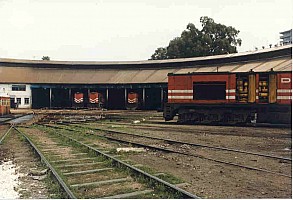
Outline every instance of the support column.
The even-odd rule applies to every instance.
[[[69,95],[68,99],[69,97],[68,101],[69,99],[69,104],[68,104],[70,108],[72,105],[71,98],[72,100],[71,95],[71,88],[69,88],[68,92],[69,94]]]
[[[145,108],[145,88],[141,88],[143,89],[142,94],[143,108]]]
[[[52,104],[52,88],[49,88],[49,108],[51,108]]]
[[[106,92],[106,104],[107,106],[105,107],[109,108],[109,102],[108,104],[109,96],[109,89],[107,87]]]
[[[125,88],[124,95],[125,99],[124,97],[125,103],[125,108],[126,110],[127,98],[127,88]]]
[[[164,98],[164,91],[162,87],[161,89],[161,102],[163,102]]]
[[[89,88],[88,87],[87,94],[88,92],[87,97],[86,99],[84,96],[84,102],[87,104],[86,106],[87,108],[90,102],[89,101],[90,96],[90,92],[91,92]],[[85,101],[86,101],[87,102],[85,102]]]
[[[165,107],[164,106],[164,91],[162,87],[161,89],[161,108]]]

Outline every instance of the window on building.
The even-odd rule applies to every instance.
[[[21,105],[21,98],[17,98],[17,104],[20,105]]]
[[[12,85],[12,91],[26,91],[26,85]]]
[[[24,104],[27,105],[29,104],[29,98],[24,98]]]

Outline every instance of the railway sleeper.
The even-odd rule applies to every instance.
[[[132,180],[130,177],[125,177],[127,178],[114,179],[102,181],[93,182],[78,184],[71,185],[71,187],[80,187],[93,186],[97,186],[101,185],[110,184],[124,182]]]
[[[65,162],[76,161],[92,160],[96,159],[94,158],[81,158],[79,159],[72,159],[62,160],[50,161],[53,163]]]
[[[91,162],[93,163],[88,163],[74,164],[67,164],[56,166],[60,168],[71,167],[77,167],[81,166],[96,165],[103,164],[106,162]]]
[[[144,191],[139,191],[128,193],[120,194],[112,196],[104,197],[102,198],[109,199],[120,199],[131,198],[141,195],[148,194],[154,192],[154,190],[142,190]]]
[[[63,173],[63,175],[74,175],[87,174],[91,173],[102,172],[112,170],[115,168],[102,168],[100,169],[95,169],[91,170],[79,171],[73,172]]]

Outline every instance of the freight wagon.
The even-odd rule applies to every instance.
[[[165,105],[164,110],[164,117],[166,121],[171,120],[178,115],[178,122],[185,123],[217,123],[232,124],[252,122],[267,123],[279,123],[292,124],[292,114],[291,110],[292,100],[292,76],[291,72],[279,72],[270,70],[269,72],[243,72],[239,73],[225,72],[201,73],[175,74],[168,74],[168,101]]]

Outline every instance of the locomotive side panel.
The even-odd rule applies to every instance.
[[[194,75],[192,76],[193,88],[193,103],[213,104],[218,103],[223,103],[234,102],[235,100],[235,75],[226,74],[214,75],[210,75],[204,74],[206,75],[202,75],[198,74],[200,75]]]
[[[182,76],[168,76],[168,102],[173,103],[177,103],[179,102],[184,103],[188,103],[192,102],[193,98],[193,94],[192,77],[191,75],[184,75]]]
[[[290,73],[279,73],[281,74],[277,74],[277,103],[282,104],[292,104],[292,74]]]
[[[235,102],[236,88],[236,75],[234,74],[209,75],[205,74],[200,74],[196,75],[196,74],[191,75],[187,75],[177,76],[168,76],[168,102],[171,103],[222,103]]]

